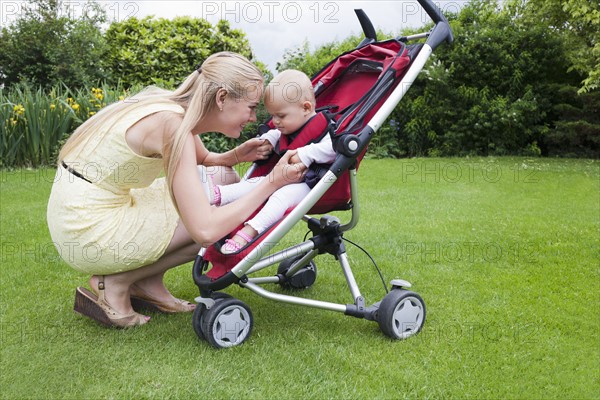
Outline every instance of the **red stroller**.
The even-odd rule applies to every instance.
[[[377,322],[384,334],[396,339],[404,339],[419,332],[425,321],[425,303],[419,295],[409,290],[411,284],[403,280],[392,280],[391,289],[382,301],[367,306],[350,267],[343,238],[344,233],[357,226],[359,214],[356,173],[371,138],[391,113],[422,69],[434,49],[445,41],[451,44],[453,37],[448,22],[430,0],[417,0],[436,24],[430,32],[378,42],[374,28],[363,10],[355,10],[366,37],[354,50],[341,55],[332,61],[312,78],[318,109],[323,110],[309,134],[301,135],[285,146],[290,149],[305,145],[307,140],[316,140],[326,134],[331,134],[337,156],[333,164],[322,169],[321,177],[305,199],[287,213],[285,217],[236,253],[225,255],[220,253],[218,244],[201,250],[193,266],[193,278],[202,295],[195,300],[199,303],[193,315],[193,327],[198,336],[218,348],[240,345],[249,337],[253,324],[253,317],[249,307],[241,301],[219,291],[234,283],[268,299],[334,311]],[[338,304],[266,291],[261,285],[272,283],[291,289],[305,289],[315,282],[317,274],[315,256],[326,253],[332,255],[339,261],[353,299],[352,304]],[[300,219],[305,221],[313,236],[304,242],[273,254],[269,253]],[[279,160],[277,154],[264,164],[255,164],[247,174],[251,176],[264,175]],[[342,224],[337,217],[325,215],[317,219],[307,215],[327,213],[334,210],[351,210],[350,222]],[[277,274],[267,277],[250,277],[250,275],[278,263]],[[425,43],[407,44],[410,40],[427,38]],[[204,275],[210,263],[213,267]]]

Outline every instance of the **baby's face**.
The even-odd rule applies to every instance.
[[[288,135],[293,133],[302,127],[314,114],[311,106],[307,107],[307,105],[300,101],[296,102],[292,102],[281,99],[278,99],[265,104],[267,110],[272,117],[273,125],[284,135]]]

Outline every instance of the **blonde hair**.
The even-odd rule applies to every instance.
[[[315,107],[316,102],[313,87],[309,77],[304,73],[298,70],[290,69],[282,72],[275,76],[267,86],[264,96],[264,102],[267,104],[277,101],[285,101],[291,103],[298,103],[308,101]]]
[[[63,160],[70,155],[77,149],[82,149],[99,130],[106,124],[111,124],[134,109],[162,101],[171,101],[181,106],[185,110],[182,122],[163,149],[163,162],[167,177],[167,182],[173,203],[178,209],[173,193],[172,187],[175,174],[180,161],[187,135],[191,133],[193,128],[216,108],[216,99],[218,90],[225,89],[227,96],[231,96],[235,100],[241,99],[253,90],[262,89],[264,78],[259,69],[246,58],[238,54],[230,52],[220,52],[209,56],[196,71],[189,75],[181,85],[173,91],[169,91],[154,87],[147,88],[130,99],[113,104],[103,109],[76,129],[60,151],[59,162]]]

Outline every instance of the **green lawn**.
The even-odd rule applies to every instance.
[[[191,315],[154,315],[149,325],[124,331],[106,329],[72,312],[74,289],[88,279],[65,265],[55,253],[45,222],[47,200],[53,177],[53,170],[1,172],[1,241],[0,324],[1,344],[0,397],[8,399],[161,398],[349,399],[396,398],[550,398],[565,399],[600,398],[600,245],[600,162],[579,160],[505,158],[364,160],[359,171],[361,218],[359,225],[345,236],[366,248],[375,258],[388,282],[394,278],[408,279],[427,304],[427,321],[420,335],[404,341],[393,341],[380,334],[377,324],[330,312],[272,302],[234,286],[226,290],[251,306],[256,327],[251,338],[240,347],[219,351],[198,340],[191,326]],[[342,303],[352,300],[336,261],[320,257],[318,282],[300,295]],[[368,257],[349,245],[349,258],[368,304],[381,300],[385,291]],[[166,278],[175,295],[192,300],[197,294],[187,266],[171,271]],[[301,241],[306,229],[299,226],[283,240],[294,244]]]

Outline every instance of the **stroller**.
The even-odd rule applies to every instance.
[[[218,244],[201,249],[193,265],[193,278],[200,292],[192,319],[192,325],[197,335],[218,349],[242,344],[251,335],[253,318],[250,308],[243,302],[219,290],[236,284],[268,299],[343,313],[350,316],[376,321],[384,334],[394,339],[405,339],[419,332],[424,325],[426,312],[425,303],[417,293],[407,290],[412,286],[408,281],[396,279],[391,281],[391,289],[382,300],[368,306],[359,289],[348,260],[343,235],[358,224],[359,214],[357,179],[357,169],[371,139],[399,102],[422,69],[434,49],[445,41],[451,44],[453,37],[448,22],[431,0],[417,0],[435,23],[434,29],[426,33],[377,42],[376,32],[363,10],[355,10],[365,36],[357,48],[334,59],[312,78],[318,110],[324,111],[325,118],[320,119],[309,137],[304,136],[301,141],[316,140],[326,134],[331,135],[337,159],[329,166],[321,168],[320,178],[307,196],[280,220],[235,254],[222,255]],[[308,288],[316,281],[317,269],[314,259],[324,253],[332,255],[338,260],[352,295],[353,304],[340,304],[271,292],[264,288],[263,284],[277,284],[291,290]],[[291,229],[303,219],[313,236],[303,242],[272,254],[271,251]],[[265,163],[255,163],[245,176],[249,177],[265,175],[280,157],[275,155]],[[348,210],[351,214],[350,220],[343,224],[335,216],[324,215],[319,218],[309,216],[339,210]],[[277,273],[272,276],[250,277],[250,275],[277,264]],[[287,147],[291,149],[307,144],[294,142],[301,139],[295,138]],[[425,43],[407,44],[412,40],[425,38]]]

